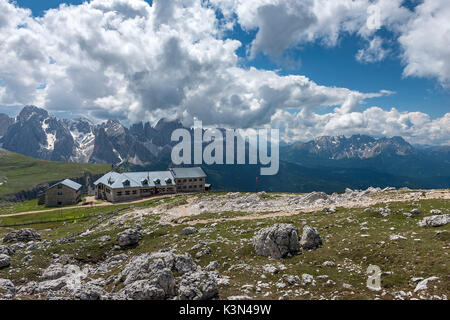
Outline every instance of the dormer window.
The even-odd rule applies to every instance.
[[[155,179],[154,182],[156,184],[160,184],[161,182],[161,180],[159,179]]]
[[[170,178],[166,178],[165,181],[167,184],[172,184],[172,179]]]
[[[124,180],[123,183],[124,186],[129,186],[130,185],[130,181],[128,180]]]
[[[142,179],[142,185],[148,185],[148,179],[144,179],[143,181]]]
[[[107,181],[109,185],[112,185],[114,183],[114,179],[113,181],[111,177],[110,178],[109,177]]]

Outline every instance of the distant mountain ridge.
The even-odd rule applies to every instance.
[[[260,177],[257,185],[254,178],[259,175],[259,165],[221,165],[203,166],[208,175],[208,179],[220,190],[251,191],[259,188],[269,191],[301,192],[322,191],[330,192],[344,191],[345,187],[364,188],[371,186],[407,186],[415,188],[450,188],[450,147],[414,147],[401,137],[377,138],[365,135],[354,135],[350,137],[340,136],[335,137],[325,136],[306,142],[301,142],[280,146],[280,173],[275,176]],[[181,122],[162,119],[153,127],[149,122],[133,124],[128,128],[116,120],[109,120],[100,124],[95,124],[84,118],[67,120],[50,116],[46,110],[26,105],[15,119],[0,115],[0,146],[8,150],[36,158],[56,161],[90,163],[108,163],[118,165],[124,170],[164,170],[171,166],[171,149],[174,144],[170,139],[173,130],[184,127]]]
[[[161,154],[170,150],[170,134],[168,129],[181,126],[180,122],[170,122],[163,119],[153,128],[149,123],[135,124],[129,129],[116,120],[109,120],[97,126],[85,118],[73,119],[59,119],[49,115],[46,110],[33,106],[25,106],[14,120],[5,115],[0,117],[0,145],[8,150],[44,160],[89,163],[110,163],[115,164],[130,163],[138,165],[148,165],[159,161]]]
[[[375,157],[381,154],[388,155],[396,155],[400,156],[415,155],[418,153],[416,149],[402,138],[397,136],[392,138],[376,138],[365,135],[354,135],[349,138],[342,136],[333,137],[327,136],[320,137],[308,142],[297,142],[286,149],[313,155],[321,158],[325,158],[334,160],[351,159],[356,158],[363,159],[367,159]]]

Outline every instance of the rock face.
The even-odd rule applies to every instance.
[[[15,252],[12,248],[2,245],[0,245],[0,254],[9,255],[7,256],[12,256]]]
[[[171,147],[173,143],[170,138],[173,130],[184,126],[178,121],[160,120],[156,126],[152,127],[149,122],[136,124],[129,129],[116,120],[109,120],[104,123],[96,125],[86,118],[70,119],[60,119],[50,115],[46,110],[33,106],[25,106],[14,120],[3,114],[0,114],[0,136],[2,140],[3,148],[36,158],[56,161],[94,163],[119,163],[123,160],[138,165],[157,162],[161,159],[170,158]]]
[[[189,273],[182,276],[179,283],[178,294],[178,300],[207,300],[215,298],[218,294],[218,287],[216,279],[212,275],[211,273],[200,271],[198,271],[193,273]]]
[[[158,252],[150,254],[145,254],[135,257],[127,264],[122,272],[121,277],[126,279],[124,281],[125,287],[118,293],[117,299],[150,300],[172,299],[174,298],[186,300],[199,300],[212,299],[218,295],[218,289],[216,273],[202,271],[193,261],[189,254],[178,255],[171,252]],[[174,271],[182,275],[176,279],[173,273]]]
[[[10,257],[8,255],[4,254],[0,254],[0,269],[10,266]]]
[[[10,280],[6,279],[0,279],[0,299],[13,299],[16,293],[16,289],[14,285]]]
[[[142,237],[141,233],[138,230],[130,228],[118,234],[117,235],[117,240],[121,248],[124,248],[136,245],[141,239]]]
[[[450,221],[450,214],[445,214],[443,215],[438,215],[426,217],[421,221],[419,222],[419,226],[425,227],[426,226],[437,227],[445,225],[449,223]]]
[[[60,278],[66,275],[66,271],[63,265],[61,264],[52,264],[54,265],[50,265],[46,270],[44,270],[42,277],[41,275],[41,280],[44,281],[51,280],[55,280]]]
[[[253,244],[256,254],[263,256],[279,259],[294,255],[297,255],[301,253],[298,238],[298,230],[293,224],[276,224],[276,225],[259,230],[253,237]]]
[[[3,242],[7,243],[8,242],[18,241],[22,242],[35,241],[39,241],[41,240],[41,236],[33,229],[29,228],[25,228],[20,230],[14,231],[8,234],[3,238]]]
[[[318,231],[312,227],[310,226],[304,226],[302,236],[300,241],[300,245],[303,249],[310,250],[314,250],[322,246],[322,239]]]

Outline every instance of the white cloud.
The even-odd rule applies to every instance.
[[[383,40],[379,37],[375,37],[371,40],[370,40],[367,47],[359,50],[356,56],[356,59],[361,62],[366,63],[371,63],[378,62],[382,60],[386,57],[389,52],[389,50],[383,48]]]
[[[398,40],[404,49],[404,58],[406,65],[404,72],[405,76],[434,77],[438,78],[441,83],[447,86],[450,85],[450,1],[446,0],[426,0],[416,8],[414,16],[405,27],[405,30]]]
[[[256,30],[256,36],[251,45],[250,57],[254,57],[260,52],[276,58],[287,49],[310,43],[319,42],[326,46],[336,46],[343,34],[353,34],[358,35],[369,44],[357,52],[356,59],[364,64],[382,61],[389,54],[389,48],[383,47],[383,40],[376,32],[382,27],[391,32],[394,39],[398,41],[402,51],[402,57],[405,64],[404,75],[437,78],[439,82],[445,86],[449,86],[450,72],[450,0],[425,0],[411,11],[403,5],[404,0],[308,0],[304,1],[288,0],[266,0],[262,1],[234,0],[209,0],[214,6],[221,9],[226,19],[240,24],[244,30]]]
[[[410,11],[402,6],[403,0],[336,0],[332,1],[326,0],[308,0],[304,1],[288,0],[266,0],[262,1],[234,0],[209,0],[216,7],[221,9],[226,19],[234,20],[234,13],[237,17],[236,21],[246,30],[257,30],[257,35],[252,44],[251,52],[254,57],[259,51],[272,56],[280,55],[284,50],[295,46],[318,41],[327,46],[336,46],[342,34],[358,34],[366,39],[371,38],[378,29],[383,26],[396,31],[411,15]]]
[[[282,134],[288,141],[307,140],[324,135],[334,136],[339,135],[365,134],[375,136],[402,136],[411,143],[424,144],[450,145],[450,113],[445,114],[444,116],[433,120],[427,114],[420,112],[401,112],[394,108],[387,111],[377,107],[371,107],[363,111],[347,113],[343,114],[335,112],[321,115],[315,114],[306,120],[303,113],[291,114],[281,110],[272,117],[272,122],[279,125],[282,130]]]
[[[362,112],[360,105],[366,99],[393,93],[386,90],[375,93],[364,93],[344,88],[322,86],[307,77],[295,75],[281,76],[275,72],[253,68],[241,68],[236,51],[242,44],[236,40],[223,38],[221,28],[231,26],[218,20],[213,9],[199,0],[155,1],[153,6],[142,0],[95,0],[75,6],[64,6],[48,11],[42,18],[33,18],[30,11],[21,9],[6,0],[0,0],[0,105],[11,105],[35,103],[53,111],[62,111],[99,119],[116,118],[130,121],[154,121],[162,117],[179,117],[189,124],[195,118],[202,119],[205,125],[220,125],[246,128],[269,124],[282,129],[286,140],[297,138],[305,139],[312,135],[354,132],[365,132],[376,135],[395,133],[431,143],[446,143],[450,135],[443,126],[448,124],[448,116],[432,121],[425,114],[403,113],[371,108]],[[368,0],[335,1],[309,0],[300,5],[294,1],[237,1],[222,1],[221,5],[227,18],[231,21],[233,12],[237,12],[237,19],[246,29],[260,28],[252,48],[279,55],[274,43],[283,48],[295,45],[299,41],[322,41],[330,45],[336,44],[341,32],[361,32],[368,39],[374,35],[366,29],[366,12]],[[273,30],[269,12],[260,9],[261,3],[273,6],[277,10],[277,21],[301,19],[301,23],[294,23],[284,39],[277,39],[282,29]],[[430,126],[429,130],[419,129],[418,119]],[[319,115],[318,110],[329,110],[329,106],[335,110]],[[394,25],[388,18],[382,17],[385,22]],[[46,85],[44,89],[36,90],[42,83]]]

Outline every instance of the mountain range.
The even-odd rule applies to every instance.
[[[216,186],[216,190],[253,191],[258,189],[270,191],[305,192],[320,190],[328,192],[343,191],[346,187],[363,188],[370,186],[405,186],[417,188],[450,188],[450,147],[412,146],[401,137],[377,138],[365,135],[355,135],[350,137],[340,136],[335,137],[323,136],[308,142],[299,142],[280,147],[280,170],[277,176],[261,176],[256,184],[255,177],[259,175],[259,165],[218,165],[204,166],[210,181]],[[90,163],[106,163],[115,164],[125,170],[162,170],[171,165],[170,155],[173,144],[170,139],[173,130],[184,127],[181,122],[162,119],[153,127],[149,122],[134,124],[128,128],[116,120],[109,120],[101,124],[95,124],[86,118],[72,119],[60,119],[49,115],[46,110],[33,106],[25,106],[16,118],[12,118],[0,113],[0,146],[8,150],[44,160]]]

